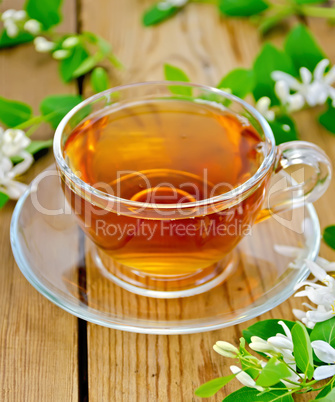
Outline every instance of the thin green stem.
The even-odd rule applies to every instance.
[[[27,129],[26,136],[29,137],[35,132],[42,122],[40,123],[38,123],[30,127],[28,131]]]
[[[312,6],[302,5],[298,8],[300,9],[302,15],[330,19],[335,18],[335,8],[327,7],[322,7]]]
[[[298,390],[294,389],[286,393],[280,395],[274,399],[272,399],[272,402],[273,402],[280,399],[280,400],[286,396],[287,396],[291,395],[297,391]]]
[[[199,3],[204,3],[217,5],[218,4],[218,0],[190,0],[190,2]]]
[[[257,362],[258,363],[254,362],[254,364],[253,361],[252,359],[247,359],[243,356],[240,356],[239,361],[240,359],[240,362],[244,361],[245,364],[249,366],[249,368],[255,369],[259,371],[263,370],[261,369],[263,368],[259,367],[259,363]],[[253,363],[253,364],[249,364],[252,363]]]
[[[313,391],[319,391],[323,389],[329,385],[334,381],[335,377],[335,376],[333,377],[332,377],[330,381],[323,386],[322,387],[313,389]]]
[[[41,116],[41,115],[39,116],[35,116],[32,118],[26,121],[15,127],[16,129],[20,129],[23,130],[33,125],[42,123],[45,119],[46,116]]]
[[[54,111],[50,113],[45,115],[35,116],[32,118],[26,121],[15,127],[16,129],[20,129],[23,130],[28,128],[29,126],[29,130],[26,133],[27,136],[31,135],[43,122],[47,122],[52,119],[56,114],[57,116],[58,111]]]

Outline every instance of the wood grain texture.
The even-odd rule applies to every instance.
[[[24,278],[14,261],[10,246],[9,235],[10,220],[15,204],[10,201],[0,213],[0,309],[1,313],[0,330],[0,401],[78,401],[77,350],[77,319],[66,313],[41,296]],[[38,111],[38,105],[42,98],[49,94],[74,92],[76,88],[72,85],[67,87],[60,82],[57,71],[57,65],[49,56],[36,53],[32,45],[24,45],[19,47],[0,51],[0,95],[29,103]],[[52,155],[50,151],[34,165],[24,179],[28,182],[53,161]],[[65,4],[66,17],[62,29],[75,30],[76,24],[75,1]],[[17,0],[3,1],[1,9],[21,9],[24,2]],[[39,138],[50,138],[54,134],[47,128],[39,131]]]
[[[171,63],[184,69],[194,82],[211,85],[218,83],[220,78],[233,67],[250,65],[261,45],[261,41],[255,28],[246,21],[220,18],[214,7],[209,5],[192,4],[174,18],[154,28],[143,28],[140,23],[142,12],[153,2],[132,0],[125,1],[111,0],[82,0],[82,26],[84,30],[91,30],[107,38],[112,44],[115,52],[127,68],[121,72],[110,71],[112,85],[163,78],[163,63]],[[100,327],[88,323],[89,383],[89,401],[197,401],[202,400],[194,396],[194,390],[203,383],[218,376],[229,375],[229,361],[221,357],[212,350],[212,345],[221,338],[237,344],[243,328],[260,319],[285,317],[293,320],[292,309],[301,307],[301,300],[291,298],[280,306],[258,318],[241,325],[217,331],[191,335],[173,336],[162,336],[133,334]],[[302,139],[312,141],[325,149],[335,163],[335,138],[317,125],[315,121],[317,112],[300,112],[298,123]],[[316,205],[322,227],[335,221],[335,211],[332,206],[335,195],[334,180],[327,193]],[[335,50],[332,44],[335,30],[321,21],[313,21],[310,25],[334,63]],[[221,401],[224,397],[240,386],[235,380],[210,401]],[[322,255],[334,259],[334,253],[322,246]],[[271,37],[277,45],[282,42],[282,35]],[[308,401],[307,397],[301,396],[299,400]]]
[[[163,78],[163,63],[171,63],[183,68],[194,82],[215,85],[224,74],[235,66],[249,66],[261,44],[257,30],[246,21],[220,18],[214,7],[209,5],[192,4],[172,20],[154,28],[146,29],[141,26],[140,20],[143,10],[151,4],[152,0],[81,0],[79,22],[83,30],[90,30],[103,36],[111,42],[117,55],[127,68],[123,71],[110,70],[113,85]],[[221,330],[199,334],[178,336],[163,336],[132,334],[88,324],[88,353],[89,395],[90,401],[175,401],[201,401],[194,396],[194,390],[201,384],[209,380],[229,373],[228,361],[212,351],[212,346],[219,338],[237,344],[243,328],[260,319],[285,317],[293,319],[291,309],[301,307],[301,301],[292,298],[275,309],[248,323]],[[50,303],[31,287],[19,271],[13,259],[9,243],[8,230],[14,203],[9,203],[0,213],[0,309],[2,316],[0,327],[0,399],[6,401],[76,401],[78,397],[77,320]],[[64,87],[57,76],[56,65],[48,56],[36,54],[29,44],[16,49],[9,49],[0,53],[0,69],[1,95],[28,102],[36,107],[46,94],[75,91],[75,87]],[[299,113],[298,124],[302,138],[313,142],[325,149],[335,163],[335,138],[315,123],[317,111]],[[333,62],[335,62],[335,50],[333,43],[335,29],[318,20],[308,22]],[[322,226],[335,222],[334,206],[335,190],[334,180],[327,193],[316,205]],[[76,29],[75,0],[66,0],[64,29]],[[27,182],[53,160],[50,155],[39,160],[26,177]],[[210,401],[221,401],[223,397],[239,387],[238,382],[233,382]],[[1,8],[20,8],[23,2],[18,0],[5,0]],[[323,245],[321,254],[327,258],[334,259],[335,254]],[[276,44],[282,43],[282,36],[271,36]],[[53,133],[40,131],[38,136],[49,137]],[[302,396],[299,400],[306,401],[310,398]]]

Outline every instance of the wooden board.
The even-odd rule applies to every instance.
[[[111,71],[112,85],[163,79],[163,63],[170,63],[183,68],[194,82],[211,85],[217,84],[222,76],[235,66],[250,66],[261,44],[257,31],[251,24],[245,21],[219,18],[214,6],[193,4],[174,18],[154,28],[143,28],[140,23],[142,12],[153,2],[130,0],[121,2],[117,0],[102,0],[98,1],[82,0],[82,29],[97,32],[111,42],[117,55],[128,68],[122,72]],[[88,353],[89,391],[90,401],[195,401],[194,390],[205,381],[229,374],[229,361],[216,354],[211,348],[217,340],[226,340],[238,344],[242,329],[256,321],[256,319],[241,325],[217,331],[200,334],[176,336],[160,336],[133,334],[107,329],[88,323]],[[326,150],[335,163],[335,138],[317,125],[314,112],[302,112],[298,117],[298,125],[303,139],[314,142]],[[334,180],[331,188],[316,205],[322,226],[335,222],[335,211],[332,203],[335,196]],[[335,53],[332,40],[335,30],[322,22],[313,22],[312,26],[334,63]],[[301,300],[292,299],[257,319],[282,318],[294,319],[291,310],[301,306]],[[236,380],[210,400],[219,401],[240,386]],[[324,256],[334,259],[334,254],[323,246]],[[274,41],[279,45],[282,40],[278,36]]]
[[[0,330],[0,401],[78,401],[77,333],[77,319],[57,307],[40,295],[25,279],[14,262],[9,239],[9,225],[15,203],[10,201],[0,213],[0,309],[1,313]],[[72,93],[77,90],[74,85],[66,86],[58,79],[57,64],[49,56],[36,53],[32,45],[23,46],[0,51],[0,96],[23,101],[32,105],[37,113],[39,103],[46,95],[60,93]],[[62,29],[74,30],[76,26],[75,2],[68,2],[65,6],[65,19]],[[26,176],[27,183],[53,161],[52,153],[50,153],[35,164]],[[3,1],[1,9],[21,9],[24,1],[14,0]],[[53,134],[50,129],[39,133],[40,138],[51,138]]]
[[[111,42],[117,55],[127,68],[123,71],[110,70],[113,85],[163,78],[163,63],[170,63],[182,67],[195,82],[216,86],[222,76],[235,66],[249,66],[261,45],[257,30],[246,21],[220,18],[212,5],[192,4],[176,17],[160,26],[146,29],[140,25],[141,12],[154,2],[150,0],[66,0],[64,29],[75,30],[77,24],[84,30],[90,30],[103,36]],[[85,376],[85,358],[78,361],[77,354],[85,353],[85,324],[78,327],[76,319],[53,305],[32,288],[19,271],[13,259],[9,242],[9,225],[14,203],[9,203],[0,213],[0,309],[2,316],[0,327],[0,401],[78,401],[78,370]],[[237,343],[243,328],[258,320],[268,318],[293,318],[292,307],[301,307],[301,301],[292,298],[275,309],[245,324],[217,331],[191,335],[171,336],[141,335],[112,330],[91,324],[87,324],[89,401],[186,401],[200,401],[194,395],[194,390],[206,381],[229,373],[229,362],[214,352],[211,346],[219,339]],[[74,92],[76,88],[62,85],[57,75],[56,64],[48,56],[35,53],[30,45],[0,52],[0,95],[32,103],[36,111],[39,101],[48,94]],[[328,152],[335,164],[335,138],[315,123],[317,112],[301,112],[298,117],[298,125],[302,138],[316,143]],[[333,40],[335,29],[320,21],[315,20],[309,23],[334,64],[335,51]],[[327,193],[316,205],[322,226],[335,222],[334,198],[335,198],[334,180]],[[27,182],[52,161],[52,156],[48,155],[37,162],[26,177]],[[233,382],[211,400],[220,402],[223,397],[239,387],[238,382]],[[4,0],[2,9],[22,7],[23,0]],[[323,245],[322,255],[332,260],[335,254]],[[48,139],[53,134],[49,131],[38,134]],[[282,41],[282,35],[271,38],[279,45]],[[303,396],[299,400],[306,402],[309,398]],[[90,95],[90,89],[86,87],[86,95]]]

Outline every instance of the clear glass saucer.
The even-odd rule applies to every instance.
[[[254,226],[251,235],[244,238],[237,247],[235,253],[238,259],[237,269],[221,284],[208,292],[193,296],[177,299],[157,299],[133,294],[115,284],[94,262],[91,251],[93,246],[77,226],[74,216],[63,195],[56,169],[52,166],[38,177],[19,201],[14,211],[11,226],[11,243],[15,259],[24,276],[45,297],[68,312],[90,322],[112,328],[134,332],[152,334],[176,334],[193,333],[214,330],[237,324],[257,316],[273,308],[291,296],[297,283],[307,277],[309,271],[304,263],[305,258],[314,260],[318,254],[320,239],[320,228],[318,218],[313,206],[309,205],[269,219]],[[301,250],[293,268],[289,266],[293,259],[277,253],[274,244],[296,247]]]

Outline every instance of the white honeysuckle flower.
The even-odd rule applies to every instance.
[[[257,336],[252,336],[249,346],[252,350],[263,353],[270,357],[282,355],[285,362],[289,365],[295,370],[296,368],[296,363],[293,354],[293,345],[291,333],[289,329],[286,324],[282,321],[278,321],[278,324],[281,325],[286,335],[279,333],[275,336],[271,337],[265,340]]]
[[[328,343],[321,340],[317,340],[310,343],[317,357],[322,361],[329,364],[317,367],[314,372],[314,379],[319,380],[325,379],[331,377],[335,374],[335,349]]]
[[[60,50],[57,50],[52,53],[52,57],[57,60],[62,60],[70,56],[70,54],[71,54],[69,50],[62,49],[58,49]]]
[[[323,269],[327,272],[330,272],[335,271],[335,262],[330,262],[323,258],[319,256],[318,256],[316,260],[316,263]]]
[[[53,50],[55,46],[55,43],[47,40],[46,38],[39,36],[34,39],[34,43],[36,51],[43,53],[45,53],[49,52]]]
[[[305,67],[300,68],[300,81],[289,74],[281,71],[274,71],[271,75],[272,79],[277,82],[284,82],[290,91],[296,91],[296,93],[289,96],[299,95],[302,96],[307,104],[311,107],[324,104],[329,97],[332,101],[334,108],[335,106],[335,88],[332,87],[335,81],[335,65],[326,73],[325,71],[329,64],[329,60],[323,58],[317,65],[314,70],[313,74]],[[281,89],[279,87],[279,93],[281,93]]]
[[[257,101],[255,106],[258,111],[269,121],[273,121],[275,117],[275,114],[273,110],[270,110],[271,101],[269,97],[263,96],[265,97],[262,97]]]
[[[291,95],[290,90],[288,84],[284,81],[280,80],[275,83],[275,92],[279,99],[282,105],[286,106],[288,112],[293,112],[302,109],[305,103],[304,97],[301,94],[297,93]]]
[[[79,42],[79,38],[75,36],[70,36],[63,41],[62,46],[63,49],[70,49],[76,46]]]
[[[34,160],[32,155],[25,150],[25,149],[31,142],[22,130],[16,129],[9,129],[5,130],[0,126],[0,191],[8,195],[12,199],[19,199],[28,186],[13,179],[21,175],[30,167]],[[21,157],[22,161],[14,165],[10,158],[14,156]]]
[[[13,9],[9,9],[4,12],[1,17],[2,20],[8,37],[12,38],[16,37],[19,33],[20,29],[19,25],[22,26],[22,22],[27,18],[27,14],[26,11],[22,10],[17,11]]]
[[[0,153],[8,157],[12,157],[19,154],[22,151],[31,143],[31,140],[26,136],[24,131],[19,129],[8,129],[1,132],[0,135]]]
[[[328,343],[324,341],[320,340],[316,340],[311,343],[311,345],[317,357],[322,361],[326,363],[333,364],[335,364],[335,349]]]
[[[8,37],[12,38],[16,37],[19,33],[19,29],[18,27],[13,20],[9,19],[8,19],[4,21],[4,27],[8,36]]]
[[[182,7],[189,1],[187,0],[164,0],[157,4],[157,8],[162,9],[160,10],[165,10],[169,9],[173,7]]]
[[[314,379],[317,380],[322,380],[331,377],[335,375],[335,365],[323,365],[325,366],[320,366],[315,369],[314,374]]]
[[[34,35],[38,34],[41,30],[41,26],[40,22],[34,19],[28,19],[30,20],[26,21],[23,28],[24,28],[24,30]]]
[[[307,320],[316,323],[325,321],[333,317],[335,313],[334,309],[334,305],[332,305],[330,310],[325,310],[327,309],[323,306],[317,306],[319,307],[315,310],[309,311],[306,312],[306,316]]]
[[[313,261],[306,260],[306,263],[311,272],[314,276],[316,278],[321,282],[334,289],[335,285],[335,280],[332,276],[328,275],[326,271]]]
[[[332,101],[332,106],[335,107],[335,88],[331,85],[335,83],[335,66],[333,66],[326,74],[325,70],[329,65],[329,61],[328,59],[324,59],[319,62],[314,71],[314,78],[317,82],[321,82],[322,83],[324,88],[323,87],[324,92],[328,92],[328,97],[330,97]]]
[[[289,263],[288,267],[292,269],[300,269],[302,264],[304,261],[308,252],[308,248],[302,248],[294,246],[284,245],[275,244],[274,246],[274,250],[279,254],[288,257],[294,258],[294,260]]]
[[[4,21],[8,19],[12,19],[16,11],[17,10],[11,9],[7,9],[9,10],[4,11],[1,16],[1,20]]]
[[[12,167],[11,171],[8,174],[9,178],[13,179],[16,177],[21,175],[27,171],[33,163],[34,159],[32,155],[26,151],[22,151],[16,155],[24,159],[19,163]]]
[[[286,350],[287,349],[289,350],[293,350],[293,345],[292,340],[289,339],[282,334],[281,335],[280,333],[275,336],[268,338],[268,343],[274,347],[281,350],[282,349]]]
[[[25,10],[17,10],[19,11],[15,11],[11,18],[16,21],[22,21],[26,19],[27,18],[27,14]]]
[[[305,303],[304,304],[309,310],[305,312],[301,310],[293,310],[293,312],[297,318],[301,320],[308,328],[313,328],[316,322],[322,322],[331,318],[335,315],[335,279],[330,275],[327,272],[323,267],[327,269],[331,269],[333,263],[327,263],[324,259],[320,258],[320,264],[312,261],[305,261],[315,279],[321,282],[321,284],[309,280],[301,282],[295,286],[295,291],[304,285],[304,289],[295,294],[295,297],[306,297],[317,306],[315,307]]]
[[[217,341],[215,345],[213,347],[214,350],[221,355],[226,356],[224,357],[236,358],[239,353],[239,350],[233,345],[227,342],[223,341]]]
[[[264,388],[260,386],[256,385],[256,383],[254,379],[248,374],[241,369],[240,367],[232,365],[231,367],[230,365],[230,369],[234,375],[235,373],[236,375],[237,380],[241,382],[241,384],[250,388],[254,388],[261,392],[264,391]]]
[[[17,171],[24,171],[30,166],[33,161],[32,157],[29,153],[30,157],[28,159],[30,163],[29,165],[25,160],[14,167],[13,168],[13,164],[9,158],[5,157],[0,158],[0,191],[8,195],[12,199],[19,199],[24,192],[28,186],[22,183],[12,180],[16,176],[16,172],[12,170],[17,167]],[[20,167],[18,166],[24,164]]]
[[[269,357],[277,357],[282,356],[285,363],[289,365],[293,371],[292,371],[291,375],[284,380],[281,380],[281,381],[289,390],[298,386],[293,384],[285,380],[289,380],[295,382],[299,382],[302,377],[295,373],[296,369],[296,364],[295,359],[293,355],[293,345],[292,336],[290,331],[286,324],[282,321],[278,321],[278,324],[281,325],[286,335],[279,333],[275,336],[271,337],[266,340],[256,336],[251,337],[251,342],[249,346],[252,350],[266,354]]]
[[[274,354],[278,354],[278,351],[270,344],[265,340],[257,336],[252,336],[251,338],[251,342],[249,346],[252,350],[266,354],[267,356],[271,356]]]
[[[293,309],[292,311],[295,317],[299,320],[308,328],[313,329],[315,325],[315,322],[308,320],[307,316],[307,312],[299,309]]]

